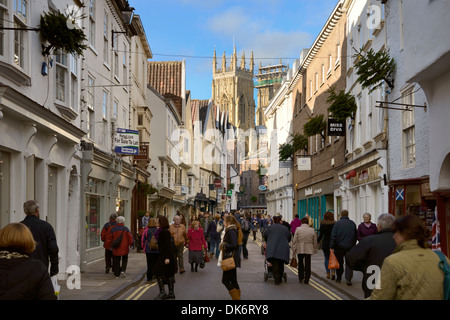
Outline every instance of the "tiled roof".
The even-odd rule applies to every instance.
[[[180,115],[182,115],[182,86],[183,66],[181,61],[148,61],[148,83],[166,98],[172,99]]]

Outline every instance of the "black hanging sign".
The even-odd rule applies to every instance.
[[[328,119],[328,136],[345,136],[345,121],[341,121],[330,119]]]

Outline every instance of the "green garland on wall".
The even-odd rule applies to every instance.
[[[80,29],[75,27],[69,28],[69,23],[74,26],[73,21],[69,21],[69,17],[60,12],[50,12],[41,14],[40,23],[38,27],[42,37],[45,40],[49,43],[47,46],[43,46],[43,55],[47,55],[51,54],[52,50],[56,50],[60,49],[67,53],[81,55],[83,55],[83,52],[88,46],[83,42],[87,40],[85,33]]]

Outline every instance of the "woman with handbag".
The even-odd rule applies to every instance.
[[[243,238],[242,232],[239,232],[237,225],[238,223],[236,219],[233,215],[227,215],[224,220],[225,233],[222,241],[219,247],[222,252],[221,266],[223,271],[222,282],[228,290],[230,295],[233,300],[240,300],[241,292],[237,279],[237,267],[240,267],[239,245],[238,247],[239,239]]]
[[[311,258],[312,254],[316,254],[318,250],[317,234],[313,228],[309,226],[308,222],[308,218],[305,217],[301,219],[301,226],[296,228],[292,244],[293,248],[293,255],[297,254],[298,260],[298,276],[300,284],[303,280],[305,284],[308,284],[311,274]]]
[[[203,250],[207,251],[207,244],[205,239],[203,230],[199,226],[199,221],[192,221],[192,227],[188,231],[187,236],[188,240],[189,256],[189,262],[191,265],[191,272],[198,272],[198,265],[203,262]]]
[[[324,256],[324,264],[326,272],[326,276],[329,280],[330,276],[332,280],[335,280],[335,269],[331,269],[328,267],[329,263],[330,255],[330,242],[331,234],[334,224],[335,224],[334,215],[330,210],[324,213],[323,219],[320,223],[318,242],[319,244],[322,240],[322,245],[321,245]]]

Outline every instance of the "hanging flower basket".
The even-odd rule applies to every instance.
[[[41,15],[40,24],[38,27],[42,37],[49,45],[43,45],[43,55],[49,55],[51,51],[60,49],[67,53],[83,55],[83,51],[88,47],[83,42],[87,40],[86,36],[82,30],[73,26],[73,21],[69,21],[69,17],[60,12],[49,12]]]

